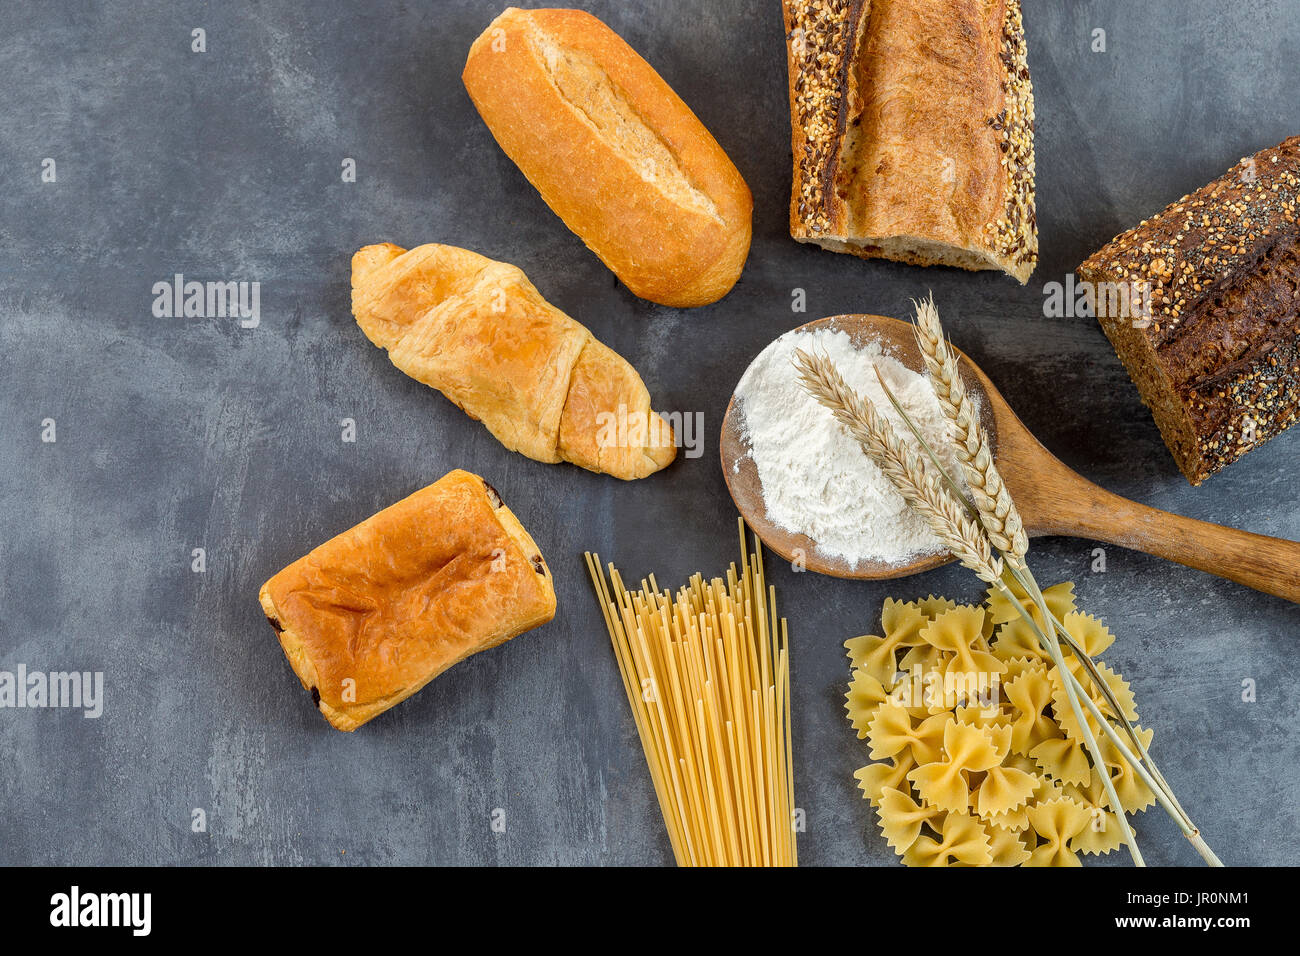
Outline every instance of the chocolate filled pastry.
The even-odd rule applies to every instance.
[[[541,462],[567,462],[624,479],[642,478],[667,466],[677,454],[673,428],[651,409],[649,392],[637,372],[625,359],[595,339],[588,329],[546,301],[519,268],[457,247],[429,243],[409,250],[387,243],[362,247],[352,261],[352,301],[355,320],[373,343],[387,350],[393,364],[415,379],[438,390],[476,420],[480,420],[504,446]]]
[[[273,576],[261,587],[259,600],[296,675],[326,720],[340,730],[350,731],[410,696],[455,663],[549,621],[555,614],[556,600],[551,574],[535,542],[491,486],[472,473],[456,470],[321,545]]]

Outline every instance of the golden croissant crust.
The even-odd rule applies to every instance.
[[[394,365],[417,380],[436,389],[485,426],[504,446],[541,462],[568,461],[587,469],[626,479],[642,478],[667,466],[677,454],[672,427],[651,410],[649,392],[632,365],[601,343],[582,325],[546,301],[518,268],[450,245],[428,244],[409,250],[387,243],[362,247],[352,260],[352,301],[355,320],[373,343],[387,350]]]

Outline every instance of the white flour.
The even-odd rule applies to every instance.
[[[827,356],[859,396],[874,403],[906,441],[915,441],[875,377],[874,364],[951,475],[960,479],[961,469],[951,451],[946,422],[928,379],[884,354],[877,342],[857,350],[845,331],[823,328],[808,332],[792,331],[777,339],[758,356],[741,379],[736,391],[745,424],[745,432],[758,473],[769,519],[782,528],[810,536],[822,557],[840,558],[851,566],[868,559],[897,564],[921,553],[934,553],[943,547],[843,427],[801,387],[792,361],[795,349]]]

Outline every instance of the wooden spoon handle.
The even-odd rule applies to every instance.
[[[1269,537],[1184,517],[1144,505],[1113,494],[1076,475],[1077,485],[1059,500],[1057,508],[1045,511],[1035,530],[1043,533],[1082,536],[1155,555],[1300,604],[1300,543]]]

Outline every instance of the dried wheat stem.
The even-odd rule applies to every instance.
[[[802,386],[844,426],[910,505],[927,521],[932,531],[959,561],[988,583],[993,584],[1001,579],[1002,561],[994,556],[989,539],[952,496],[942,489],[922,458],[902,443],[892,427],[871,404],[862,400],[847,384],[828,358],[796,350],[794,361]]]
[[[1082,712],[1085,705],[1123,758],[1131,765],[1209,863],[1222,866],[1178,803],[1152,762],[1149,769],[1131,752],[1066,665],[1055,633],[1059,630],[1076,654],[1087,661],[1090,675],[1104,694],[1110,697],[1090,658],[1076,646],[1061,621],[1054,617],[1024,560],[1028,544],[1021,519],[993,462],[990,446],[959,376],[955,358],[946,344],[933,302],[917,303],[917,338],[941,404],[952,427],[954,441],[980,517],[979,523],[970,516],[969,504],[941,485],[925,459],[900,441],[889,422],[850,388],[828,358],[796,350],[794,362],[802,386],[841,423],[954,556],[1013,603],[1063,675],[1072,710],[1082,730],[1094,767],[1105,766],[1096,739]],[[1102,779],[1109,805],[1118,809],[1122,834],[1137,865],[1145,865],[1109,775]],[[1004,561],[993,553],[994,547],[1004,555],[1009,573],[1023,587],[1046,624],[1040,625],[1002,577]],[[1143,758],[1151,762],[1118,705],[1111,701]],[[945,471],[936,459],[933,467]]]
[[[940,405],[951,426],[954,447],[982,523],[994,546],[1005,555],[1012,566],[1023,567],[1028,544],[1022,520],[994,462],[990,443],[959,372],[956,358],[944,337],[937,311],[932,298],[913,303],[916,311],[914,331]]]

